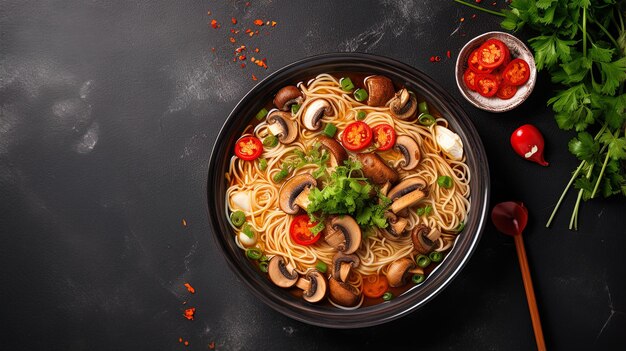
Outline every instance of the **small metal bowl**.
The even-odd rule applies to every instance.
[[[499,113],[509,111],[522,104],[528,97],[531,93],[535,85],[537,73],[534,58],[532,53],[529,49],[521,40],[514,36],[505,32],[493,31],[478,36],[468,42],[461,50],[457,58],[455,71],[457,87],[466,100],[476,107],[489,112]],[[500,40],[509,48],[512,59],[517,58],[525,60],[528,64],[531,70],[529,80],[524,84],[518,87],[517,93],[509,99],[504,100],[497,97],[485,97],[476,92],[469,89],[464,82],[463,76],[468,67],[468,58],[472,52],[489,39],[494,38]]]

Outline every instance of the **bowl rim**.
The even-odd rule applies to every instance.
[[[209,232],[228,265],[238,278],[252,291],[253,295],[275,310],[289,317],[308,324],[324,327],[342,329],[366,327],[386,323],[406,315],[418,309],[438,295],[462,270],[474,252],[485,228],[491,190],[489,169],[486,153],[482,141],[469,117],[455,99],[426,74],[415,68],[391,58],[365,53],[327,53],[304,58],[284,66],[262,80],[246,93],[235,106],[223,124],[211,150],[205,187],[206,200],[205,204],[210,226]],[[265,286],[269,280],[257,273],[249,281],[250,264],[244,266],[238,263],[228,249],[228,244],[219,233],[222,229],[219,216],[225,216],[221,209],[211,210],[211,187],[219,178],[224,184],[223,175],[216,171],[220,154],[215,151],[224,148],[224,139],[229,138],[228,131],[233,127],[240,111],[251,104],[249,100],[263,92],[273,82],[284,80],[291,74],[306,76],[305,72],[323,65],[357,66],[370,71],[385,71],[395,75],[403,74],[412,79],[430,87],[429,95],[437,94],[441,97],[436,99],[448,110],[454,112],[454,116],[447,116],[448,121],[459,125],[457,132],[467,141],[471,136],[476,143],[466,153],[474,155],[473,162],[482,174],[471,181],[481,184],[482,193],[470,195],[471,201],[470,215],[476,206],[476,221],[473,235],[463,243],[466,251],[454,250],[456,263],[445,273],[438,273],[429,286],[429,292],[422,298],[417,298],[417,293],[385,303],[349,311],[340,310],[336,308],[320,310],[318,306],[308,305],[280,298],[286,294],[275,295],[259,289],[259,278],[263,278]],[[425,285],[428,281],[408,290]]]
[[[532,52],[521,39],[509,33],[500,31],[491,31],[479,35],[469,40],[460,50],[455,63],[455,81],[460,93],[465,99],[467,101],[475,107],[488,112],[495,113],[502,113],[510,111],[518,107],[527,100],[534,89],[536,82],[536,77],[537,73],[536,66]],[[481,41],[485,41],[496,35],[500,35],[505,36],[514,42],[515,42],[519,49],[525,51],[529,56],[532,62],[528,62],[531,70],[529,81],[531,83],[525,96],[512,103],[501,108],[493,107],[487,107],[476,102],[474,98],[468,94],[468,89],[464,87],[464,83],[460,77],[462,77],[464,72],[460,72],[463,65],[460,58],[468,51],[470,47]]]

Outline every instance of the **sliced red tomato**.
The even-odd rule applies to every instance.
[[[527,62],[522,59],[517,58],[511,61],[506,67],[503,72],[503,77],[506,83],[517,86],[521,85],[527,82],[529,78],[530,74],[530,68]]]
[[[463,78],[464,78],[465,85],[471,90],[475,91],[476,89],[475,81],[476,73],[470,69],[467,69],[464,74]]]
[[[310,223],[309,220],[309,216],[305,214],[294,216],[289,229],[291,240],[298,244],[306,246],[311,245],[318,241],[321,236],[320,234],[314,235],[309,229],[313,227],[318,224],[316,222]]]
[[[368,275],[363,277],[363,293],[366,297],[373,298],[379,298],[387,291],[389,287],[387,278],[383,275]]]
[[[478,57],[479,57],[479,49],[475,49],[470,55],[468,59],[468,67],[473,71],[480,74],[486,73],[490,73],[493,69],[487,68],[481,65],[480,65]]]
[[[369,146],[373,138],[373,134],[371,128],[365,123],[361,121],[355,121],[357,122],[350,123],[345,129],[342,134],[342,143],[345,148],[351,151],[357,151]]]
[[[501,41],[497,39],[488,39],[478,50],[478,64],[488,69],[493,69],[498,67],[503,64],[507,57],[510,55],[508,47]]]
[[[396,133],[392,126],[388,124],[382,124],[374,127],[372,130],[374,142],[378,150],[383,151],[388,150],[395,145],[396,137]]]
[[[476,83],[477,92],[483,96],[488,97],[494,96],[498,90],[499,84],[495,75],[491,74],[482,74],[477,76],[475,79]]]
[[[517,86],[506,84],[502,84],[499,88],[496,94],[497,97],[504,100],[509,99],[515,95],[517,91]]]
[[[246,136],[241,138],[236,142],[235,147],[235,152],[236,156],[243,160],[247,161],[254,160],[260,156],[263,150],[262,142],[257,138],[253,136]]]

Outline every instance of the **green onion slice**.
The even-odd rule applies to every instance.
[[[392,293],[390,292],[385,292],[382,297],[383,300],[386,301],[390,301],[394,297]]]
[[[354,96],[357,101],[362,102],[368,99],[368,94],[366,90],[359,88],[354,92]]]
[[[354,89],[354,85],[350,78],[346,77],[344,77],[340,79],[340,83],[342,90],[346,91],[347,92],[351,91]]]
[[[412,281],[414,284],[418,284],[422,283],[425,279],[425,276],[422,274],[414,274],[412,277]]]
[[[245,223],[246,217],[243,211],[239,211],[232,212],[230,216],[231,223],[236,227],[240,227]]]
[[[265,108],[262,108],[256,115],[256,119],[260,121],[261,120],[267,116],[268,112],[269,111]]]
[[[250,248],[246,249],[246,256],[249,258],[253,260],[259,260],[262,256],[263,254],[260,249],[256,248]]]
[[[427,113],[423,113],[419,115],[418,120],[419,123],[426,126],[429,126],[435,123],[435,118],[431,115]]]
[[[430,258],[428,256],[420,254],[420,255],[417,256],[415,260],[416,260],[417,265],[422,268],[426,268],[431,262]]]
[[[322,273],[326,273],[328,268],[326,263],[318,260],[315,266],[315,267],[318,271]]]
[[[452,188],[453,184],[452,178],[448,176],[440,176],[437,178],[437,182],[440,187],[448,189]]]
[[[429,254],[428,256],[431,261],[435,263],[441,262],[443,258],[443,254],[440,252],[434,251],[430,253]]]

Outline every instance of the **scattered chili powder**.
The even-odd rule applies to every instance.
[[[211,21],[211,27],[215,29],[217,29],[219,26],[218,22],[216,22],[218,21],[214,19],[212,20]]]
[[[209,348],[209,349],[213,350],[215,347],[215,342],[213,341],[211,341],[208,346]]]
[[[451,52],[449,49],[446,53],[447,58],[451,58]]]
[[[460,20],[460,22],[464,22],[465,18],[463,17],[461,17]]]
[[[246,2],[245,5],[247,7],[251,6],[250,5],[250,2]]]
[[[253,81],[257,81],[258,79],[253,73],[252,75],[252,79]]]
[[[195,312],[196,309],[193,307],[185,310],[183,315],[186,319],[190,320],[194,320],[194,316]]]
[[[255,19],[253,23],[258,26],[263,26],[264,22],[262,20],[258,19]]]
[[[477,16],[478,15],[474,14],[471,16],[471,19],[475,19]]]
[[[431,61],[429,62],[439,62],[441,61],[441,57],[439,56],[431,56],[429,60]]]
[[[254,51],[255,53],[259,53],[260,52],[259,48],[255,48]]]
[[[246,64],[245,63],[241,63],[241,65],[240,65],[242,69],[246,67]]]
[[[187,346],[189,345],[189,342],[188,341],[184,341],[184,345]]]
[[[195,294],[195,289],[188,283],[184,283],[184,285],[188,291],[189,292],[193,294]]]
[[[207,10],[207,15],[209,15],[210,16],[212,12],[209,10],[208,12]]]
[[[231,43],[235,43],[236,41],[234,37],[230,37],[229,40]]]
[[[182,337],[179,337],[179,343],[182,343],[183,341]]]
[[[233,25],[236,24],[237,24],[237,20],[234,16],[233,18],[232,16],[231,21]]]
[[[481,3],[482,0],[475,0],[476,3]]]
[[[271,21],[271,26],[274,27],[276,26],[277,22],[275,21]]]
[[[183,227],[187,227],[187,222],[183,217],[182,222]]]

